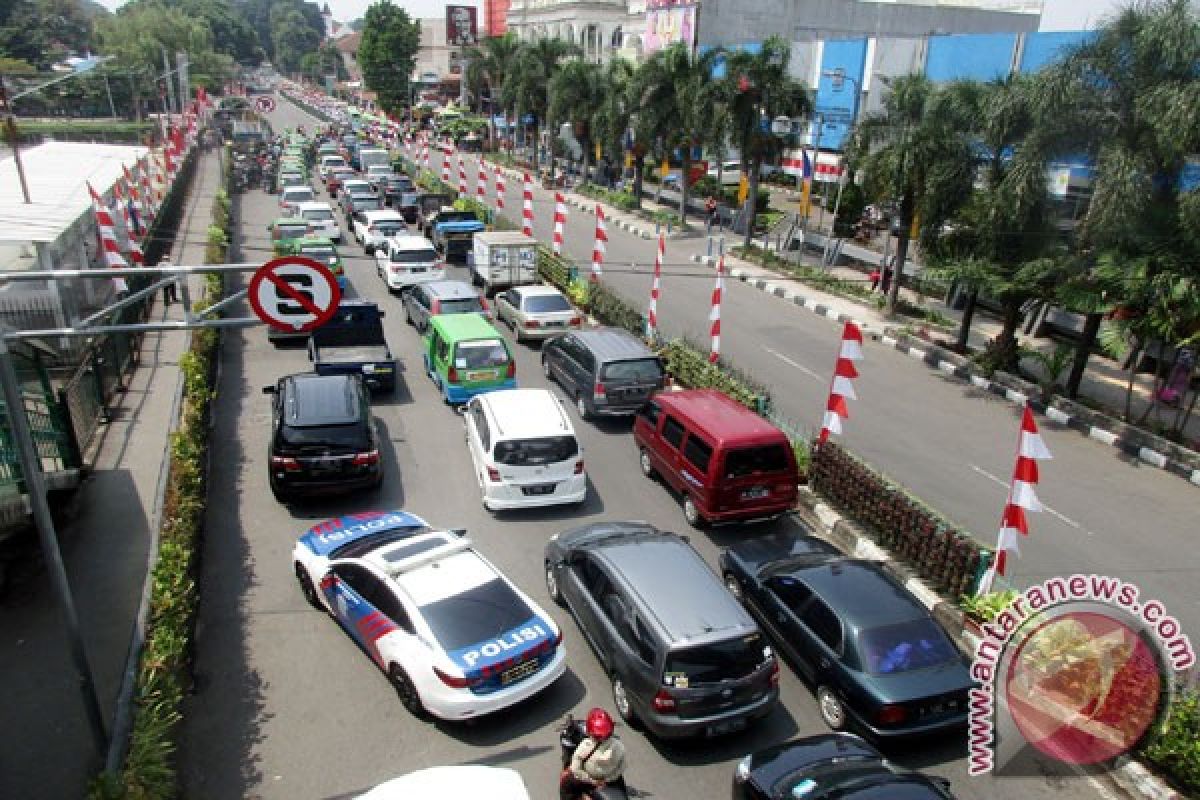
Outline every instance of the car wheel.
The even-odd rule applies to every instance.
[[[653,480],[656,476],[656,472],[653,466],[652,461],[647,450],[641,448],[639,458],[641,470],[644,476]]]
[[[372,245],[364,245],[364,250],[365,254],[369,256],[373,256],[376,248]]]
[[[425,717],[425,709],[418,693],[410,678],[398,665],[392,664],[388,672],[388,677],[396,691],[399,698],[406,710],[416,717],[421,718]]]
[[[301,564],[295,563],[295,574],[301,590],[306,600],[310,605],[319,610],[325,610],[305,568]]]
[[[547,592],[550,597],[558,606],[565,606],[559,587],[556,574],[553,566],[547,561],[544,566],[544,573]]]
[[[636,715],[632,707],[630,698],[622,680],[618,677],[614,676],[612,680],[612,689],[614,705],[621,719],[630,725],[636,724]]]
[[[831,730],[839,731],[845,728],[847,720],[847,714],[841,701],[829,686],[822,685],[816,689],[816,699],[821,716]]]
[[[692,528],[699,528],[703,526],[704,520],[690,495],[685,495],[683,503],[683,510],[685,519]]]
[[[586,402],[582,393],[576,393],[575,404],[578,412],[582,420],[588,420],[591,415],[587,407]]]
[[[732,573],[726,573],[723,577],[724,584],[728,590],[734,597],[740,601],[743,597],[742,588],[740,583]]]

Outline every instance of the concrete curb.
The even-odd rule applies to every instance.
[[[789,285],[795,281],[788,279],[773,280],[746,269],[735,267],[730,270],[731,276],[760,290],[804,308],[838,323],[853,322],[867,335],[939,371],[1017,405],[1027,404],[1035,411],[1058,424],[1076,431],[1088,438],[1110,445],[1125,455],[1183,478],[1193,486],[1200,487],[1200,467],[1187,462],[1189,458],[1200,466],[1200,456],[1150,434],[1133,429],[1106,415],[1081,407],[1068,407],[1058,398],[1053,405],[1041,401],[1038,388],[1013,376],[1006,376],[1003,381],[986,378],[975,373],[968,360],[931,343],[917,344],[891,327],[880,331],[868,323],[805,296]],[[717,259],[708,256],[691,255],[692,262],[714,266]],[[1181,458],[1179,452],[1188,454]]]
[[[814,532],[851,556],[881,562],[935,617],[963,652],[971,658],[980,640],[964,626],[964,614],[957,606],[945,600],[907,567],[893,560],[889,553],[872,540],[854,523],[824,502],[809,487],[801,486],[796,513],[811,526]],[[1186,800],[1185,796],[1175,791],[1138,761],[1131,759],[1115,768],[1105,777],[1130,796],[1147,800]]]

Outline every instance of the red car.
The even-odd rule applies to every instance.
[[[327,190],[331,196],[335,195],[344,180],[356,177],[355,170],[348,168],[338,168],[330,171],[326,179],[326,186]]]

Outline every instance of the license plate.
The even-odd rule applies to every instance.
[[[506,685],[525,678],[534,673],[537,669],[538,663],[536,659],[531,659],[507,670],[501,674],[501,683]]]
[[[469,381],[483,381],[494,380],[496,376],[496,372],[488,370],[490,371],[474,371],[466,373],[466,379]]]
[[[769,490],[764,487],[755,487],[751,489],[746,490],[741,493],[742,498],[747,499],[759,499],[768,496]]]
[[[525,495],[530,496],[547,495],[554,492],[556,484],[551,483],[547,484],[535,485],[522,487],[522,490]]]
[[[409,271],[414,274],[425,273],[427,268],[423,267],[412,267]]]
[[[706,736],[719,736],[741,730],[746,727],[746,720],[739,718],[716,723],[708,726],[705,731]]]

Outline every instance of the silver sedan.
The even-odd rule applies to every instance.
[[[510,326],[517,342],[533,339],[544,339],[582,326],[583,316],[558,289],[548,286],[517,286],[495,296],[497,319]]]

